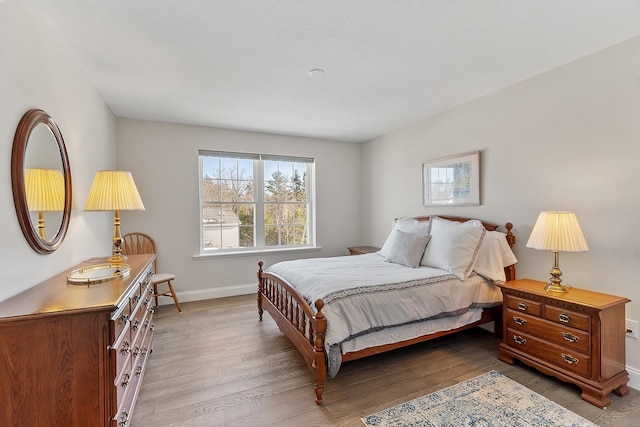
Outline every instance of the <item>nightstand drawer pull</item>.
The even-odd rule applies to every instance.
[[[569,323],[570,319],[570,317],[565,313],[563,313],[558,316],[560,321],[564,323]]]
[[[527,340],[524,338],[520,336],[516,335],[513,336],[514,341],[518,344],[523,345],[527,343]]]
[[[518,309],[522,311],[526,311],[527,307],[527,306],[524,302],[520,302],[517,307],[518,307]]]
[[[526,325],[527,323],[527,321],[525,319],[515,316],[514,315],[513,320],[514,322],[519,325]]]
[[[579,341],[579,337],[574,335],[570,333],[565,332],[561,332],[561,334],[565,340],[571,342],[571,343],[575,343]]]
[[[577,364],[579,361],[580,360],[568,354],[566,354],[562,353],[561,356],[564,361],[569,364]]]

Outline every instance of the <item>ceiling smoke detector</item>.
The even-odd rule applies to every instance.
[[[318,79],[322,78],[325,72],[323,69],[315,68],[317,69],[313,69],[309,70],[308,75],[312,78]]]

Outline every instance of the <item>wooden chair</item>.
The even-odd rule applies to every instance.
[[[132,232],[124,235],[122,245],[122,255],[149,254],[156,254],[156,245],[154,240],[147,234],[140,232]],[[177,297],[172,285],[171,281],[175,279],[175,274],[157,273],[157,257],[154,261],[152,283],[154,290],[155,305],[158,306],[158,296],[165,296],[172,297],[179,312],[182,311]],[[163,292],[158,292],[158,286],[165,283],[168,285],[168,290]]]

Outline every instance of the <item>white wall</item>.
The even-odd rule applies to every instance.
[[[175,286],[181,301],[218,297],[256,291],[257,260],[263,259],[267,265],[286,259],[314,256],[348,255],[346,247],[360,243],[360,222],[362,218],[360,207],[360,144],[287,136],[125,119],[117,119],[117,163],[119,168],[131,171],[147,210],[135,212],[121,212],[123,234],[128,231],[143,231],[153,236],[157,242],[159,269],[176,274]],[[248,255],[199,259],[192,258],[199,252],[198,149],[204,149],[314,157],[316,161],[317,245],[322,247],[322,251],[301,253]]]
[[[540,75],[490,95],[365,143],[363,147],[363,212],[367,212],[362,231],[366,244],[381,245],[389,230],[391,219],[401,215],[446,214],[475,217],[499,223],[512,222],[517,240],[515,251],[519,259],[517,275],[546,281],[552,262],[552,253],[525,248],[525,244],[539,212],[543,210],[568,210],[576,212],[590,249],[584,253],[560,253],[563,282],[579,287],[627,297],[633,301],[626,306],[627,317],[640,321],[640,223],[637,219],[640,209],[640,36],[628,41]],[[455,207],[422,207],[421,202],[421,162],[476,150],[482,151],[481,206]],[[640,340],[627,339],[627,363],[633,376],[632,387],[640,388]]]
[[[107,213],[84,213],[82,209],[95,171],[115,166],[115,119],[105,104],[67,55],[66,51],[57,44],[56,39],[23,1],[0,2],[0,115],[0,162],[3,166],[0,176],[0,266],[0,301],[52,276],[91,256],[99,255],[103,249],[109,250],[112,221]],[[60,129],[66,144],[72,175],[73,208],[67,236],[57,251],[49,255],[39,255],[31,249],[20,230],[12,198],[10,168],[14,133],[22,115],[31,108],[40,108],[50,114]]]

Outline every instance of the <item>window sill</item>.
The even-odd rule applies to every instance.
[[[215,252],[198,254],[193,256],[194,260],[226,257],[249,256],[259,254],[276,254],[289,253],[312,252],[318,252],[323,248],[315,245],[310,247],[291,248],[273,249],[260,249],[241,251],[219,251]]]

